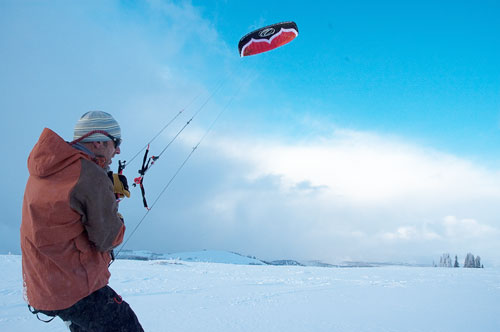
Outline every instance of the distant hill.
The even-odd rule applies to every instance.
[[[272,261],[265,261],[263,262],[269,265],[282,266],[305,266],[305,265],[297,261],[293,260],[276,260]]]
[[[422,265],[391,262],[374,262],[352,261],[346,261],[339,264],[331,264],[318,261],[300,261],[288,259],[268,261],[264,261],[252,256],[245,256],[238,253],[218,250],[207,250],[188,252],[184,252],[165,254],[157,253],[147,250],[123,250],[117,255],[117,259],[142,260],[175,260],[189,262],[196,262],[219,263],[245,265],[264,265],[287,266],[306,266],[332,268],[378,267],[385,266],[428,266]]]
[[[189,252],[185,252],[165,254],[160,254],[145,250],[122,250],[117,256],[118,259],[147,260],[174,260],[198,262],[217,263],[247,265],[265,265],[265,263],[253,257],[248,257],[237,253],[224,251],[212,250],[208,250]]]

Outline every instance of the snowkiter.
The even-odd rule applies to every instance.
[[[23,285],[25,298],[32,312],[60,318],[68,325],[71,331],[143,331],[135,314],[128,304],[108,285],[110,274],[108,267],[111,260],[111,251],[123,241],[125,226],[118,212],[118,201],[113,189],[122,188],[127,193],[125,186],[114,185],[107,173],[113,157],[120,153],[121,133],[120,126],[110,114],[99,111],[92,111],[84,114],[78,121],[74,130],[74,141],[68,143],[51,130],[45,128],[29,156],[28,161],[29,178],[25,190],[22,212],[21,237]]]

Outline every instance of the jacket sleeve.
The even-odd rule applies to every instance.
[[[70,206],[82,216],[82,222],[88,234],[89,241],[93,243],[98,250],[103,252],[108,251],[119,245],[123,240],[125,227],[122,220],[118,217],[118,205],[113,190],[113,186],[105,171],[89,160],[81,159],[81,170],[79,180],[71,192],[70,197]]]

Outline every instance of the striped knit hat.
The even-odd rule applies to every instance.
[[[101,111],[91,111],[84,114],[78,121],[75,126],[74,131],[74,140],[76,140],[93,130],[102,130],[106,132],[110,135],[116,138],[121,138],[121,130],[119,125],[117,121],[108,113]],[[110,138],[100,133],[96,133],[92,135],[81,140],[81,142],[109,141]]]

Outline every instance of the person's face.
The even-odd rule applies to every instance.
[[[105,154],[104,155],[106,159],[107,165],[108,166],[111,164],[112,160],[116,154],[120,154],[120,148],[119,146],[115,148],[114,144],[112,141],[108,141],[103,144],[105,150]]]
[[[116,154],[120,154],[120,148],[119,146],[115,148],[113,141],[107,141],[105,142],[93,142],[94,151],[93,151],[97,157],[103,157],[105,160],[105,167],[109,166],[112,162],[112,160]]]

